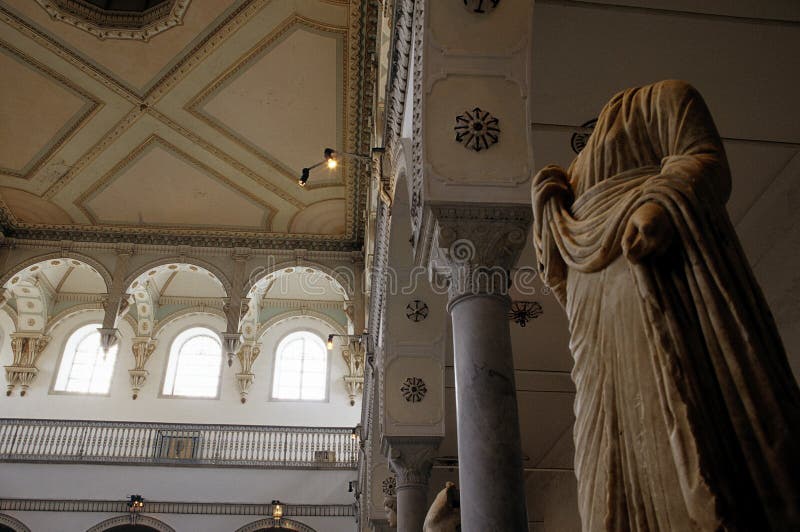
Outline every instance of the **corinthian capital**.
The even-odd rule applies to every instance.
[[[530,207],[526,205],[460,204],[437,204],[429,206],[430,210],[431,229],[426,237],[431,269],[448,281],[451,300],[467,294],[506,294],[510,285],[510,271],[516,262],[524,246],[532,218]]]
[[[387,438],[388,448],[387,456],[391,470],[396,474],[396,489],[401,490],[407,487],[418,486],[427,486],[428,481],[433,463],[441,438],[406,437],[408,438]]]

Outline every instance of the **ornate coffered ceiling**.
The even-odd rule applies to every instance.
[[[296,186],[300,169],[321,159],[323,147],[364,154],[370,148],[369,107],[372,102],[377,3],[366,0],[197,0],[183,3],[182,22],[143,39],[103,36],[54,14],[51,3],[7,0],[0,1],[0,166],[0,223],[7,237],[196,245],[350,250],[360,248],[368,167],[364,164],[343,164],[337,171],[316,170],[306,189]]]

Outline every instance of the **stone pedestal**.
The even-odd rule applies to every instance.
[[[421,532],[428,509],[427,497],[429,476],[436,451],[441,440],[440,438],[404,438],[401,442],[396,439],[390,440],[388,455],[389,463],[396,476],[397,518],[397,532]]]

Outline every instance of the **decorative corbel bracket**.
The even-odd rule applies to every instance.
[[[241,346],[237,354],[241,368],[241,372],[236,374],[236,377],[240,392],[241,398],[240,400],[242,404],[246,403],[249,390],[255,379],[255,375],[252,371],[252,366],[254,362],[260,354],[261,348],[255,343],[248,342]]]
[[[347,349],[343,349],[341,352],[348,369],[347,373],[343,378],[346,390],[350,401],[350,405],[354,407],[356,397],[362,394],[364,381],[364,350],[365,346],[359,341],[351,341]]]
[[[130,383],[132,391],[132,399],[136,401],[140,390],[146,382],[150,372],[144,368],[156,347],[156,341],[149,337],[134,337],[132,344],[132,350],[135,363],[135,368],[129,370]]]
[[[36,362],[39,356],[50,341],[50,337],[40,334],[11,333],[11,346],[13,354],[13,365],[5,366],[7,385],[6,395],[10,396],[16,386],[21,386],[20,396],[24,396],[38,373]]]

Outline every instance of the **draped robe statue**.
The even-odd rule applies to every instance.
[[[693,87],[681,81],[665,81],[620,92],[606,105],[586,146],[566,171],[552,165],[539,172],[533,182],[534,242],[543,279],[564,307],[569,318],[576,390],[575,461],[580,512],[584,530],[689,531],[800,531],[800,395],[772,317],[741,248],[725,208],[731,186],[725,151],[703,99]]]

